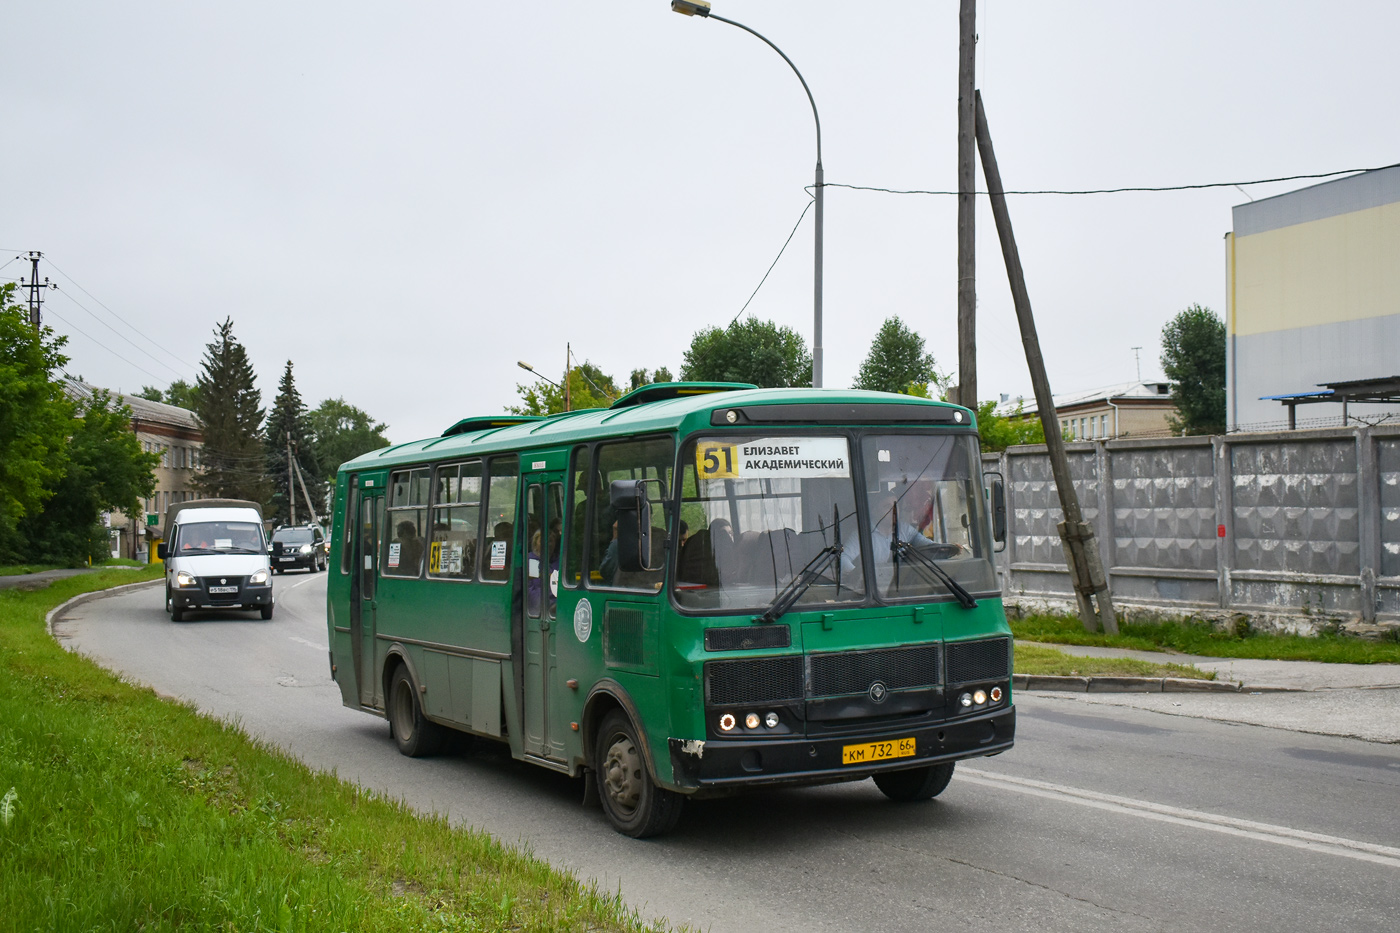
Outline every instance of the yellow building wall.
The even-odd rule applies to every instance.
[[[1230,332],[1241,336],[1397,314],[1400,282],[1400,202],[1398,202],[1234,238],[1233,272]]]

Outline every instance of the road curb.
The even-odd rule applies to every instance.
[[[1011,679],[1015,690],[1099,693],[1219,692],[1224,693],[1257,692],[1265,690],[1270,692],[1289,690],[1282,687],[1247,687],[1237,682],[1180,678],[1160,678],[1117,676],[1078,676],[1017,674]]]
[[[163,584],[164,578],[119,585],[114,587],[77,594],[59,605],[48,612],[45,617],[46,629],[50,637],[57,639],[53,627],[55,622],[68,610],[89,601],[117,594],[124,591]]]

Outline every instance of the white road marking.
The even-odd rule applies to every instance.
[[[318,644],[309,640],[296,636],[287,636],[289,640],[321,651],[329,651],[328,644]]]
[[[1073,787],[968,768],[959,768],[958,779],[971,783],[1153,820],[1231,835],[1400,868],[1400,848],[1386,846],[1263,823],[1111,795]]]
[[[315,574],[312,574],[290,586],[286,587],[287,590],[294,589],[315,580],[319,579],[319,575]]]

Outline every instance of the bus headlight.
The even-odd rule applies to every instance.
[[[766,726],[771,729],[776,728],[779,724],[780,719],[777,713],[770,711],[765,715],[764,720]]]
[[[183,571],[178,571],[175,575],[175,582],[177,587],[185,588],[198,586],[198,580],[190,573]]]
[[[268,572],[265,570],[259,570],[249,577],[249,585],[265,585],[268,581]]]
[[[745,727],[750,730],[757,729],[760,724],[760,716],[756,713],[748,713],[745,718]]]
[[[725,713],[720,717],[719,724],[721,731],[728,732],[733,730],[736,725],[736,717],[731,713]]]

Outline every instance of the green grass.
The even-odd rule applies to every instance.
[[[1243,627],[1233,631],[1221,631],[1204,622],[1121,623],[1119,636],[1086,632],[1078,618],[1046,615],[1034,615],[1010,621],[1015,638],[1050,643],[1114,647],[1219,657],[1276,660],[1301,660],[1340,663],[1400,663],[1400,641],[1370,641],[1343,635],[1298,636],[1255,633]]]
[[[56,564],[35,564],[0,565],[0,576],[7,576],[26,575],[49,570],[68,569],[66,565]]]
[[[42,591],[0,590],[0,916],[5,929],[86,930],[306,931],[649,930],[623,903],[479,832],[454,829],[442,818],[419,818],[404,805],[310,770],[278,751],[253,742],[235,727],[203,718],[186,706],[160,699],[59,648],[44,630],[44,612],[77,593],[160,576],[158,569],[106,571],[64,579]]]
[[[1056,649],[1034,645],[1015,644],[1014,670],[1016,674],[1076,676],[1136,676],[1156,678],[1169,677],[1211,680],[1216,678],[1214,672],[1205,672],[1189,666],[1167,663],[1162,664],[1128,658],[1095,658],[1070,656]]]

